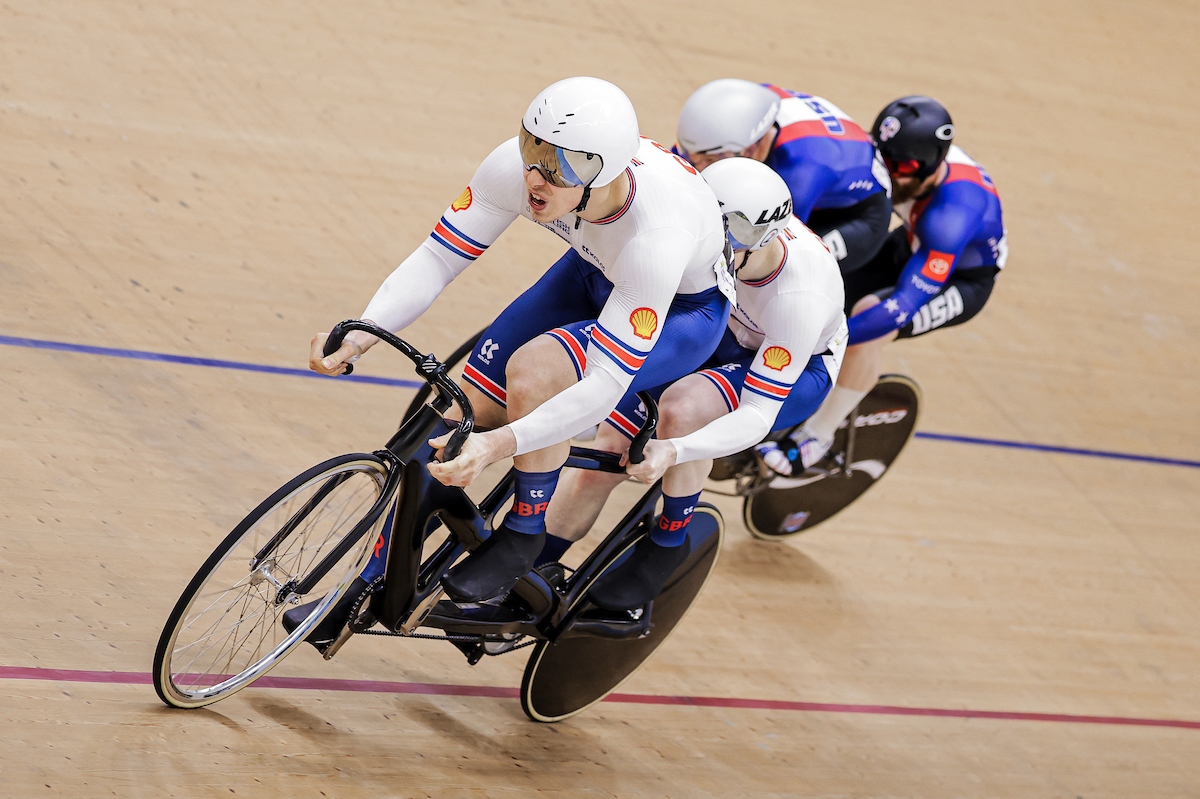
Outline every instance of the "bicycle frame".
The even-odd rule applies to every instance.
[[[445,450],[451,458],[473,427],[473,414],[467,397],[445,376],[445,367],[431,355],[423,356],[400,339],[368,323],[350,319],[334,328],[325,351],[335,351],[347,331],[357,329],[373,333],[409,357],[438,395],[406,421],[382,450],[373,453],[391,466],[385,489],[368,515],[373,522],[388,507],[389,541],[383,589],[371,597],[369,623],[350,627],[358,633],[377,622],[390,632],[406,636],[422,624],[457,633],[478,636],[512,634],[526,635],[554,641],[575,626],[574,633],[621,637],[648,633],[648,620],[627,613],[628,618],[600,619],[581,625],[577,616],[582,603],[576,602],[600,573],[636,539],[631,533],[651,516],[661,492],[661,481],[652,486],[567,582],[562,592],[555,589],[535,571],[522,576],[513,591],[529,609],[527,614],[492,605],[457,607],[453,614],[434,612],[433,603],[440,594],[440,578],[465,550],[473,550],[490,535],[492,518],[514,494],[514,470],[510,470],[477,506],[461,488],[445,486],[430,476],[425,464],[434,456],[428,441],[446,429],[442,414],[457,404],[464,415]],[[572,446],[565,467],[623,473],[619,455]],[[630,449],[631,459],[640,460],[641,450],[657,425],[657,409],[650,396],[638,393],[649,413]],[[422,562],[425,541],[435,517],[451,533],[438,549]],[[307,578],[318,581],[320,573]]]
[[[591,576],[598,575],[630,540],[629,532],[652,513],[662,489],[658,483],[643,495],[613,532],[588,557],[562,591],[557,591],[534,571],[521,577],[513,591],[531,610],[526,618],[486,606],[464,610],[452,616],[434,613],[423,619],[413,618],[440,589],[439,578],[466,549],[473,549],[490,535],[492,519],[514,495],[514,473],[511,469],[477,506],[458,488],[444,486],[429,475],[425,465],[432,451],[426,441],[443,422],[428,406],[407,422],[388,445],[388,450],[401,464],[400,490],[393,504],[384,586],[370,606],[376,621],[392,632],[412,631],[419,622],[453,632],[483,635],[517,634],[555,640],[575,621],[567,612],[586,588]],[[617,455],[573,446],[566,467],[622,472]],[[421,562],[427,532],[435,516],[451,533],[433,554]]]

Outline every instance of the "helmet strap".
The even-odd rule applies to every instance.
[[[580,203],[573,209],[573,213],[577,214],[577,217],[573,228],[578,229],[583,218],[578,216],[578,214],[585,209],[590,199],[590,185],[584,187]]]

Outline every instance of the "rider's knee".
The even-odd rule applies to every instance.
[[[659,404],[659,412],[658,437],[663,439],[683,436],[694,432],[725,413],[726,409],[723,405],[719,408],[713,407],[706,393],[691,390],[686,379],[673,385],[665,391]]]
[[[631,440],[617,430],[614,426],[608,423],[601,423],[591,447],[602,451],[620,454],[628,450]]]
[[[507,391],[510,397],[538,397],[547,398],[563,390],[576,380],[572,369],[568,375],[562,347],[543,336],[534,339],[518,349],[509,360],[506,366],[506,379]]]
[[[459,386],[466,395],[474,412],[475,424],[476,428],[489,429],[503,426],[508,422],[507,410],[475,387],[466,380],[461,380]],[[457,424],[461,419],[461,412],[455,406],[444,415],[448,423]]]

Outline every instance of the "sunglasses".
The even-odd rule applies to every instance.
[[[536,169],[548,183],[559,188],[572,188],[588,185],[598,177],[603,168],[603,160],[598,154],[576,151],[558,147],[531,134],[522,126],[519,139],[521,156],[526,170]]]

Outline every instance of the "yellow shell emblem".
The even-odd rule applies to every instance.
[[[473,198],[472,192],[469,185],[454,202],[451,206],[452,211],[457,212],[469,208],[472,202]]]
[[[630,322],[637,337],[648,340],[651,339],[657,328],[658,322],[658,318],[656,312],[649,308],[643,307],[635,310],[630,317]]]
[[[786,349],[776,346],[772,346],[765,351],[763,355],[763,361],[765,366],[775,370],[780,371],[791,363],[791,355]]]

